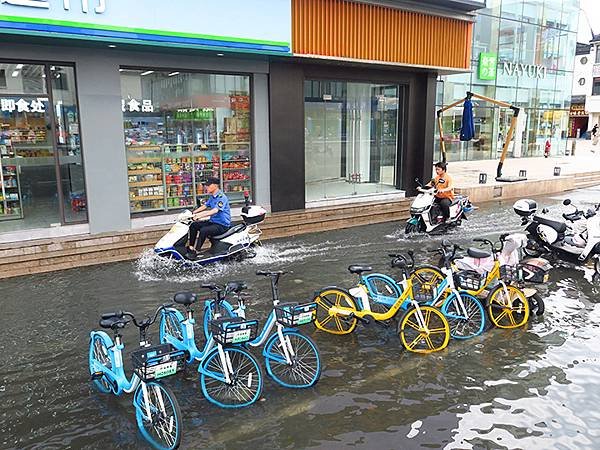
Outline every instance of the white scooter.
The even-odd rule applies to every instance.
[[[187,256],[187,247],[189,228],[193,220],[193,213],[187,209],[177,217],[176,222],[171,228],[158,242],[154,248],[155,253],[162,257],[184,262],[191,265],[204,265],[232,258],[240,259],[257,256],[254,247],[259,244],[259,239],[262,233],[258,224],[264,221],[266,210],[259,206],[250,206],[247,194],[245,200],[245,205],[242,209],[241,215],[243,223],[234,226],[221,235],[209,237],[211,248],[198,254],[194,260],[190,260]]]
[[[410,208],[410,212],[411,216],[406,223],[405,230],[405,234],[420,232],[430,233],[438,229],[447,229],[447,228],[461,225],[463,219],[467,219],[466,213],[472,210],[473,208],[467,196],[456,195],[450,207],[450,218],[444,223],[440,206],[435,201],[435,195],[438,191],[434,186],[430,188],[424,187],[417,178],[415,181],[420,185],[417,189],[419,193],[413,201]]]
[[[560,259],[578,264],[585,264],[594,259],[595,272],[600,276],[600,214],[596,214],[600,208],[600,204],[586,212],[581,211],[576,207],[576,212],[569,214],[562,214],[565,219],[574,223],[585,218],[585,223],[579,223],[577,228],[572,228],[566,223],[535,214],[537,210],[537,204],[534,200],[526,199],[521,199],[513,205],[514,212],[522,218],[522,225],[526,225],[526,230],[528,238],[526,253],[533,256],[548,253]],[[562,203],[569,206],[571,201],[567,199]],[[547,213],[548,209],[544,209],[541,213]]]

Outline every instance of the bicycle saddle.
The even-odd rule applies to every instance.
[[[347,270],[351,273],[360,275],[364,272],[367,272],[372,271],[372,267],[370,266],[356,265],[350,265]]]
[[[173,299],[175,303],[188,306],[194,303],[197,299],[197,298],[196,294],[189,292],[180,292],[175,294]]]
[[[491,253],[475,248],[470,247],[467,251],[468,256],[469,256],[473,258],[480,259],[487,258],[492,256]]]
[[[247,285],[245,282],[241,281],[235,281],[233,282],[228,282],[226,286],[226,290],[230,292],[239,293],[244,290],[247,289]]]
[[[126,318],[120,317],[112,317],[107,319],[101,319],[99,322],[100,327],[107,329],[121,329],[125,327],[128,323],[131,320]]]

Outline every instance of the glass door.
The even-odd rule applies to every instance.
[[[312,202],[321,200],[373,194],[395,190],[397,184],[396,175],[397,171],[399,102],[399,87],[395,85],[382,85],[326,81],[306,81],[305,86],[305,160],[306,202]]]

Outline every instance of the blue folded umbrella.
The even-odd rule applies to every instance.
[[[474,122],[473,111],[473,105],[471,99],[466,99],[464,103],[461,132],[460,133],[460,141],[469,141],[474,138],[475,134]]]

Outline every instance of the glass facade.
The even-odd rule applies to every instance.
[[[362,83],[339,81],[307,80],[305,84],[305,193],[307,202],[394,191],[399,184],[397,178],[398,156],[398,125],[403,103],[403,87],[398,85]]]
[[[76,90],[75,71],[73,67],[45,64],[0,63],[0,232],[87,222],[87,210],[80,138],[79,115]]]
[[[250,116],[250,77],[245,75],[232,75],[159,71],[140,69],[121,69],[121,85],[125,140],[127,153],[130,209],[132,213],[170,210],[197,206],[208,195],[203,192],[202,181],[208,177],[219,177],[222,181],[222,189],[233,203],[243,202],[245,192],[251,193],[252,181]]]
[[[552,154],[564,154],[568,135],[568,123],[579,12],[579,0],[487,0],[486,8],[479,11],[473,34],[471,73],[443,76],[438,84],[438,108],[464,97],[468,91],[518,106],[521,110],[514,141],[509,148],[509,156],[543,156],[545,141],[550,140]],[[448,160],[496,159],[501,152],[505,136],[513,113],[475,98],[474,111],[476,135],[472,142],[460,142],[459,137],[462,121],[462,107],[457,107],[445,112],[442,118]],[[496,57],[496,73],[488,77],[481,69],[481,55]],[[439,132],[436,128],[436,158],[439,154]]]

